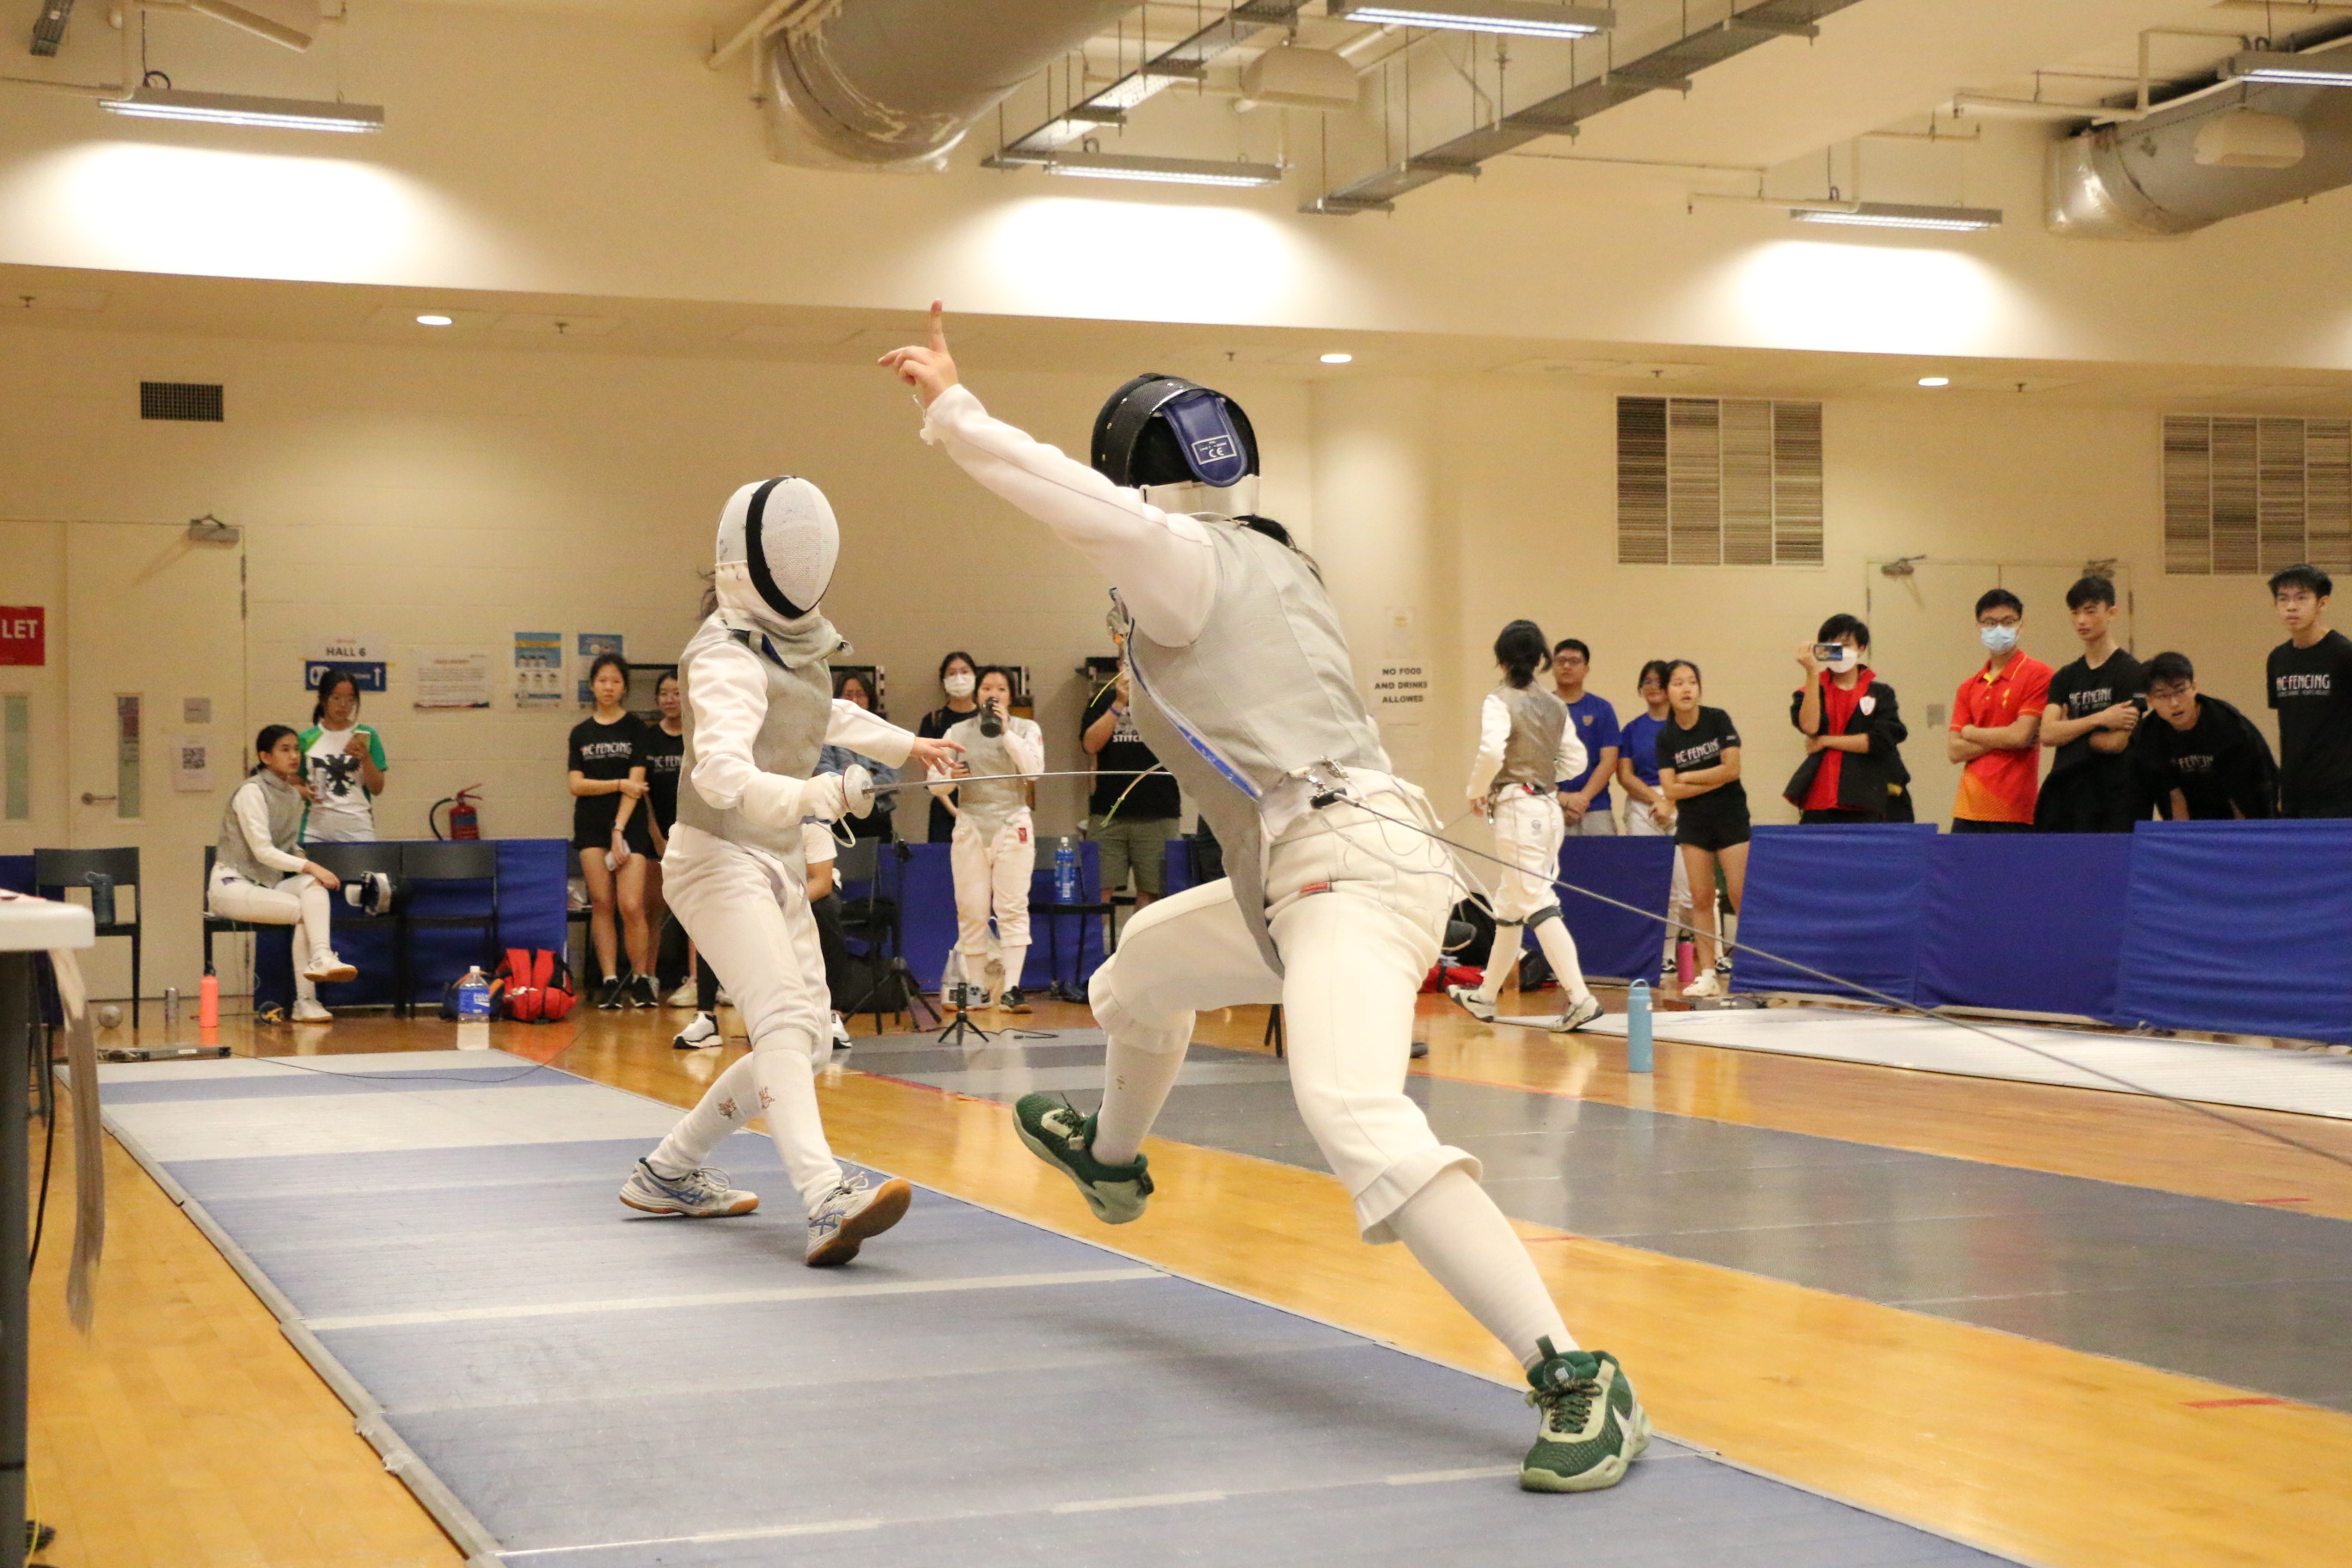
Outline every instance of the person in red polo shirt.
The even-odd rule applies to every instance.
[[[1962,682],[1956,695],[1947,748],[1950,760],[1965,764],[1954,807],[1953,832],[2026,832],[2033,827],[2039,763],[2037,741],[2053,673],[2050,667],[2017,649],[2024,606],[2016,595],[1996,587],[1983,594],[1975,605],[1979,634],[1989,656],[1982,668]]]

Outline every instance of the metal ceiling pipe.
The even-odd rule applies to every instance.
[[[1132,8],[1132,0],[993,0],[982,6],[965,0],[836,0],[771,40],[762,69],[771,153],[780,161],[824,167],[908,172],[936,171],[972,125],[1026,80],[1098,34]]]
[[[2137,122],[2097,127],[2053,144],[2046,175],[2046,223],[2051,231],[2065,237],[2106,239],[2157,239],[2180,237],[2219,222],[2352,184],[2352,89],[2249,83],[2235,90],[2214,93],[2169,111],[2159,108]],[[2303,132],[2305,151],[2299,161],[2284,168],[2231,167],[2198,162],[2198,135],[2217,117],[2249,110],[2291,120]]]

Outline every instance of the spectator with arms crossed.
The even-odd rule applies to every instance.
[[[1975,608],[1979,637],[1989,656],[1981,669],[1962,682],[1955,697],[1948,744],[1949,761],[1965,764],[1954,807],[1953,833],[2030,832],[2033,824],[2038,771],[2036,739],[2049,695],[2051,668],[2017,649],[2023,606],[2015,594],[1996,586],[1980,596]]]
[[[2329,574],[2309,564],[2296,564],[2278,573],[2269,581],[2275,606],[2290,638],[2273,650],[2268,660],[2268,701],[2279,715],[2280,815],[2292,817],[2352,817],[2352,641],[2326,626],[2325,616],[2333,586]]]
[[[2041,745],[2055,749],[2051,773],[2041,790],[2033,816],[2038,830],[2048,832],[2129,832],[2135,820],[2148,815],[2135,767],[2124,754],[2142,711],[2132,699],[2144,695],[2146,680],[2137,658],[2116,645],[2112,629],[2116,612],[2114,584],[2104,576],[2085,575],[2070,587],[2065,600],[2084,655],[2051,677],[2040,734]]]

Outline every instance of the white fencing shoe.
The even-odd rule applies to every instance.
[[[698,1167],[675,1179],[659,1176],[642,1157],[618,1196],[626,1206],[646,1213],[698,1217],[733,1216],[750,1213],[757,1208],[760,1199],[751,1192],[732,1188],[727,1172],[710,1167]]]
[[[1497,1016],[1495,1005],[1481,995],[1475,988],[1463,985],[1448,985],[1445,994],[1481,1022],[1493,1023]]]
[[[314,952],[302,976],[315,984],[345,983],[356,978],[358,972],[355,967],[342,961],[330,949],[322,948]]]
[[[332,1021],[333,1015],[314,998],[297,998],[291,1015],[291,1021],[297,1023],[323,1023]]]
[[[1589,993],[1583,998],[1570,1005],[1560,1016],[1548,1025],[1551,1032],[1559,1033],[1576,1032],[1602,1016],[1604,1009],[1598,997]]]
[[[831,1267],[847,1263],[856,1256],[864,1241],[894,1226],[905,1215],[911,1203],[912,1185],[901,1178],[889,1178],[877,1187],[869,1187],[863,1175],[850,1177],[826,1195],[809,1215],[806,1265],[813,1268]]]

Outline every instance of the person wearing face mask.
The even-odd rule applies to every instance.
[[[760,1200],[705,1162],[726,1137],[762,1116],[807,1214],[805,1261],[811,1268],[843,1264],[906,1214],[912,1190],[906,1182],[847,1177],[830,1152],[819,1113],[814,1074],[835,1050],[823,954],[808,895],[803,826],[871,810],[874,796],[863,770],[821,775],[815,763],[828,741],[892,762],[945,763],[956,753],[952,743],[921,740],[834,696],[828,660],[848,646],[818,607],[839,554],[839,528],[823,491],[805,479],[784,477],[740,487],[723,508],[704,621],[682,651],[684,763],[665,866],[669,902],[691,938],[726,982],[752,1048],[720,1075],[656,1149],[637,1162],[619,1201],[640,1212],[705,1218],[750,1213]]]
[[[2038,783],[2038,734],[2049,697],[2052,668],[2018,648],[2023,607],[2017,595],[1998,586],[1984,593],[1975,605],[1979,637],[1988,658],[1980,669],[1961,683],[1956,694],[1948,740],[1948,760],[1965,764],[1956,797],[1953,833],[2024,832],[2032,830]]]
[[[1893,688],[1876,678],[1864,662],[1870,643],[1867,626],[1851,614],[1829,616],[1811,641],[1800,645],[1796,657],[1806,681],[1791,697],[1791,722],[1804,738],[1806,755],[1782,793],[1808,825],[1909,820],[1907,781],[1897,749],[1907,735]],[[1834,644],[1840,650],[1835,658],[1822,658],[1820,650]]]
[[[976,691],[978,667],[971,653],[957,649],[943,657],[938,673],[946,700],[941,706],[926,714],[919,723],[917,733],[926,739],[942,739],[952,726],[973,715],[977,710]],[[942,795],[934,791],[929,807],[927,840],[932,843],[951,843],[957,811],[952,794]]]
[[[963,984],[949,990],[950,1006],[1000,1007],[1010,1013],[1029,1012],[1020,983],[1030,941],[1029,893],[1037,853],[1025,776],[1044,772],[1044,742],[1035,721],[1011,714],[1012,685],[1009,671],[992,665],[977,678],[977,712],[950,728],[945,739],[961,748],[957,764],[930,771],[935,795],[954,789],[961,802],[950,855],[959,922],[957,951]],[[1002,991],[991,997],[987,985],[992,912],[1003,975]]]

